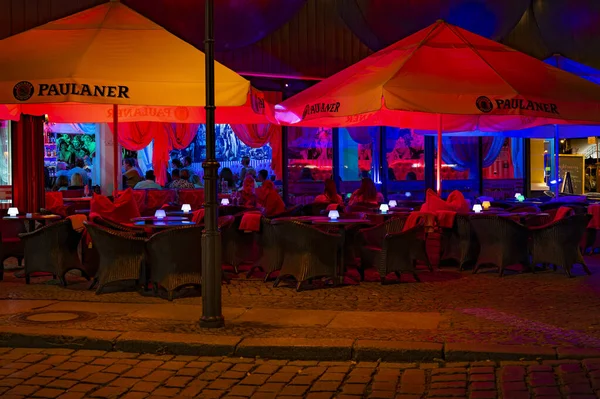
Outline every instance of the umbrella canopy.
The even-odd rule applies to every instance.
[[[197,123],[205,121],[205,54],[158,25],[117,1],[112,1],[5,39],[0,42],[0,119],[18,120],[21,114],[42,115],[47,113],[53,122],[113,122],[113,105],[119,105],[119,120],[123,122],[144,121]],[[236,123],[259,123],[267,121],[271,109],[265,102],[262,93],[252,88],[250,82],[216,61],[215,66],[215,96],[217,122]]]
[[[498,136],[528,138],[579,138],[600,136],[600,126],[596,125],[562,125],[558,126],[550,125],[546,125],[525,129],[497,131],[496,132],[476,131],[445,133],[446,135],[467,136]],[[600,85],[600,71],[560,55],[554,55],[543,62],[592,82],[596,84]],[[437,131],[431,131],[415,130],[416,133],[428,135],[436,135]]]
[[[592,83],[507,47],[442,21],[438,22],[370,56],[276,106],[276,116],[284,123],[306,126],[359,126],[382,125],[431,130],[441,129],[445,132],[475,131],[499,131],[531,127],[549,124],[569,124],[600,123],[600,88]]]

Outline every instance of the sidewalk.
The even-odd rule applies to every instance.
[[[59,347],[79,349],[206,356],[231,356],[305,360],[345,360],[406,362],[419,361],[456,361],[583,358],[600,357],[600,349],[547,345],[499,345],[482,341],[466,343],[439,340],[419,341],[418,337],[437,335],[448,317],[439,312],[365,312],[254,308],[223,308],[227,324],[225,329],[211,330],[201,329],[196,325],[201,313],[200,305],[96,303],[43,300],[0,300],[0,346],[17,347]],[[374,339],[368,336],[368,331],[376,331],[378,338],[387,335],[389,339]],[[405,340],[401,335],[410,333]]]
[[[62,287],[46,278],[34,278],[29,286],[8,271],[0,285],[0,346],[89,348],[138,352],[193,353],[278,358],[344,360],[352,359],[402,361],[442,359],[487,360],[600,356],[600,256],[586,258],[594,275],[585,276],[579,267],[574,269],[576,277],[568,278],[561,272],[511,273],[500,279],[495,272],[474,274],[453,269],[420,273],[421,283],[410,281],[385,286],[375,283],[303,291],[299,293],[284,284],[277,288],[258,279],[237,278],[222,286],[225,323],[224,329],[200,329],[198,321],[201,315],[201,299],[194,290],[184,290],[172,303],[148,294],[121,291],[96,295],[84,280],[69,275],[69,287]]]

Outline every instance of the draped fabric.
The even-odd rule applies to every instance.
[[[500,1],[478,0],[382,0],[378,1],[366,0],[337,0],[338,13],[350,29],[372,50],[379,50],[422,29],[440,19],[459,26],[477,34],[496,40],[503,38],[518,22],[528,8],[530,0],[506,0]]]
[[[13,177],[13,206],[18,208],[20,213],[24,214],[30,212],[39,212],[40,208],[44,207],[45,199],[44,164],[44,147],[43,118],[26,115],[23,115],[19,122],[15,122],[11,134],[11,146]]]
[[[445,164],[456,165],[452,167],[459,171],[469,171],[471,179],[473,174],[478,174],[478,137],[442,137],[442,159]],[[483,146],[482,150],[483,156],[483,167],[489,167],[496,159],[500,153],[505,139],[504,137],[482,137]]]
[[[511,157],[513,168],[514,177],[515,179],[519,178],[523,178],[524,154],[524,139],[520,138],[516,138],[512,137],[511,140]]]
[[[273,124],[232,124],[231,127],[236,136],[246,145],[253,148],[258,148],[270,143],[272,151],[272,157],[271,168],[279,179],[282,175],[282,150],[281,127]]]
[[[246,145],[253,148],[258,148],[268,144],[270,145],[272,152],[271,168],[274,172],[277,178],[281,178],[283,173],[282,156],[282,133],[281,126],[270,124],[230,124],[233,131],[240,140]],[[282,93],[273,91],[265,91],[264,94],[266,101],[272,104],[278,104],[282,99]]]
[[[347,131],[352,140],[359,144],[368,144],[373,142],[379,128],[378,126],[374,126],[370,127],[360,127],[346,128]]]
[[[153,143],[152,156],[152,164],[155,174],[157,183],[164,185],[167,181],[166,173],[171,150],[176,149],[180,150],[188,147],[193,140],[198,130],[198,124],[183,124],[167,123],[145,122],[131,122],[129,123],[119,123],[118,135],[119,143],[123,148],[133,151],[140,151],[149,146],[151,142]],[[113,130],[113,124],[109,124],[110,129]]]
[[[215,46],[216,51],[231,50],[237,49],[257,42],[270,34],[287,22],[304,6],[307,0],[285,0],[285,7],[280,0],[219,0],[214,8]],[[174,34],[189,43],[200,49],[204,49],[204,25],[205,1],[141,0],[123,0],[122,2],[156,23],[167,28]]]

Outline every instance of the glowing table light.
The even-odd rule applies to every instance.
[[[164,210],[160,209],[156,211],[154,216],[158,219],[162,219],[166,217],[166,214]]]
[[[389,206],[386,204],[381,204],[380,209],[381,212],[385,214],[386,213],[389,211]]]
[[[517,199],[519,202],[523,202],[525,199],[526,198],[522,195],[519,195],[519,197],[517,197]]]
[[[480,213],[482,210],[482,205],[480,204],[475,204],[473,207],[473,211],[476,213]]]
[[[18,208],[14,207],[10,207],[8,210],[7,214],[11,217],[16,217],[19,213]]]
[[[339,217],[339,212],[336,210],[331,210],[330,212],[329,210],[328,217],[332,220],[337,220]]]
[[[517,199],[523,194],[520,193],[515,193],[514,198]]]
[[[183,204],[181,210],[185,213],[189,213],[191,210],[191,205],[189,204]]]
[[[395,200],[390,200],[388,205],[389,205],[390,208],[396,207],[397,205],[397,201]]]
[[[221,201],[221,205],[227,206],[228,204],[229,206],[229,199],[225,198],[224,197]]]
[[[482,204],[482,206],[484,210],[488,210],[491,206],[491,205],[490,201],[483,201]]]
[[[405,195],[407,197],[411,197],[412,194],[410,192],[406,192]]]

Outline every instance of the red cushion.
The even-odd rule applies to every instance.
[[[179,205],[188,204],[193,208],[191,209],[196,209],[200,208],[204,205],[205,197],[204,189],[181,189],[178,191],[179,201],[178,201]]]
[[[161,208],[163,205],[168,204],[175,201],[175,191],[171,190],[147,190],[146,206],[148,210],[154,211]]]
[[[454,208],[453,210],[460,213],[468,213],[470,210],[469,204],[467,202],[463,194],[459,190],[455,190],[450,193],[447,199],[447,203]]]
[[[47,209],[51,209],[55,207],[60,207],[64,205],[62,193],[57,191],[58,192],[46,192],[45,195],[45,208]]]
[[[555,222],[565,218],[574,214],[573,208],[561,206],[557,211],[553,220]]]
[[[140,212],[140,213],[145,211],[146,207],[146,190],[133,190],[133,195],[136,203]],[[118,198],[122,196],[127,190],[121,190],[123,191],[118,191],[116,197]]]
[[[426,199],[425,203],[420,210],[423,212],[427,212],[434,213],[438,211],[457,211],[453,206],[442,199],[432,190],[428,189],[426,193]]]
[[[92,199],[90,213],[95,213],[106,219],[110,220],[117,223],[128,223],[132,218],[139,217],[140,213],[134,198],[133,191],[131,188],[123,192],[113,203],[105,196],[95,194]]]

